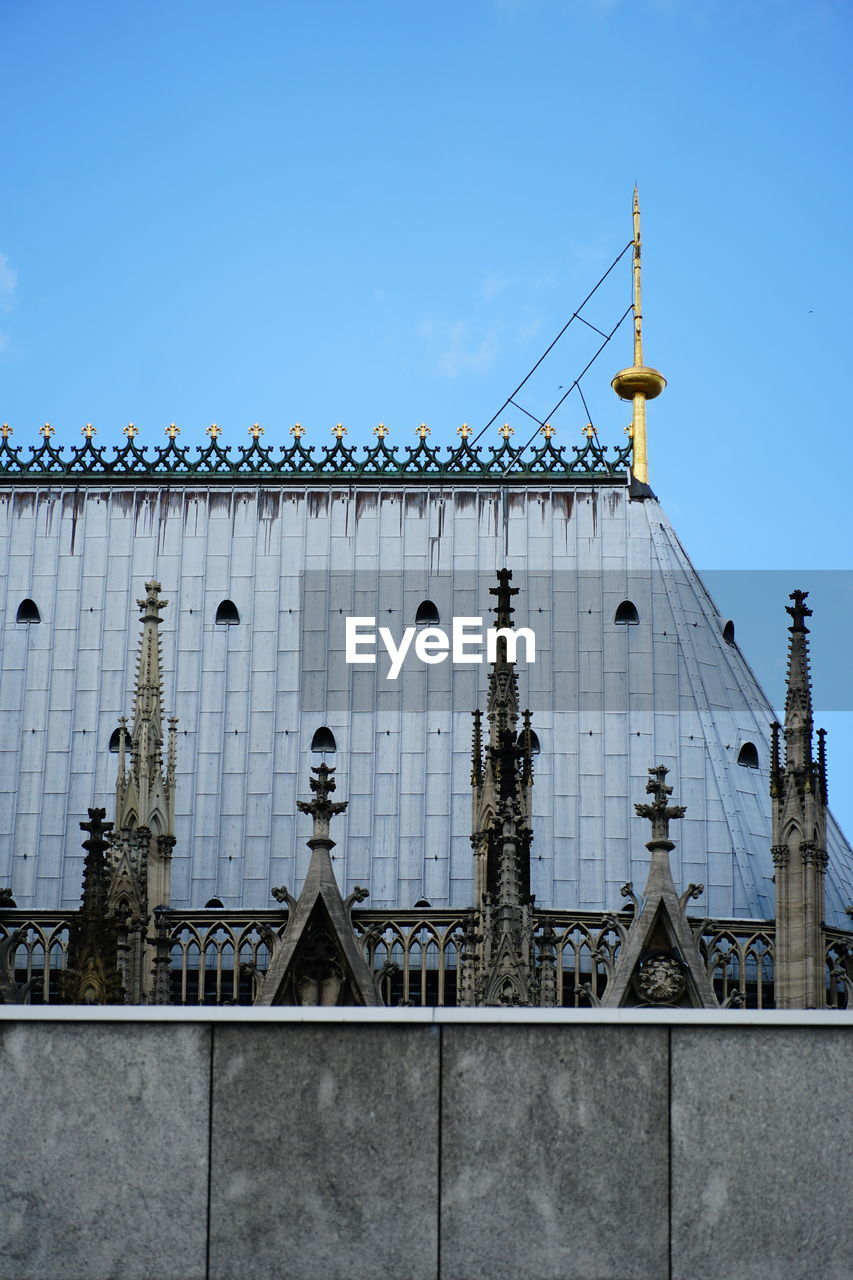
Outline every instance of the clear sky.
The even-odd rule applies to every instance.
[[[781,570],[776,611],[754,609],[747,575],[715,574],[713,588],[723,611],[735,614],[742,647],[778,652],[759,673],[778,704],[784,667],[786,593],[796,585],[813,590],[813,666],[839,672],[821,695],[830,741],[832,807],[853,834],[853,702],[839,620],[853,604],[852,575],[809,572],[851,569],[848,426],[844,415],[853,273],[849,243],[853,7],[845,0],[654,0],[315,0],[303,2],[0,0],[3,204],[0,213],[0,413],[24,444],[49,420],[59,443],[77,443],[85,421],[108,443],[132,420],[143,442],[160,443],[171,420],[195,443],[212,420],[237,445],[255,420],[276,445],[298,419],[316,444],[341,420],[358,443],[382,420],[402,445],[425,420],[435,442],[450,441],[462,420],[477,428],[490,418],[630,237],[630,190],[639,181],[643,211],[646,355],[670,383],[649,411],[651,482],[700,570]],[[632,359],[625,326],[583,381],[600,439],[620,444],[629,415],[610,390],[610,377]],[[529,407],[545,412],[585,364],[599,339],[576,324],[530,388]],[[609,330],[631,299],[627,259],[584,315]],[[586,413],[575,395],[554,419],[562,443],[580,443]]]

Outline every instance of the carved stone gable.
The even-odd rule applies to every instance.
[[[704,962],[685,914],[686,900],[700,894],[705,886],[692,885],[679,897],[670,871],[669,854],[675,845],[669,838],[669,822],[683,817],[686,808],[668,803],[672,788],[666,784],[667,769],[662,765],[650,770],[646,791],[652,796],[651,803],[635,805],[637,815],[648,819],[652,824],[652,839],[646,845],[651,854],[651,863],[642,905],[624,936],[614,970],[601,1001],[604,1007],[652,1006],[716,1007],[717,1003]],[[622,894],[630,894],[631,886],[626,884]]]
[[[329,798],[335,789],[334,771],[323,763],[313,771],[317,775],[309,780],[313,794],[311,802],[299,802],[299,809],[313,817],[313,834],[308,844],[313,853],[303,889],[297,900],[284,888],[273,889],[273,896],[287,903],[290,916],[282,939],[274,944],[269,968],[254,1001],[259,1005],[377,1005],[381,1002],[372,976],[357,941],[349,912],[354,902],[367,898],[367,891],[358,887],[346,900],[342,898],[331,862],[331,850],[335,844],[329,836],[330,818],[346,810],[346,802],[334,802]]]

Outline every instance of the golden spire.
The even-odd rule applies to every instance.
[[[642,336],[641,268],[641,240],[640,217],[638,194],[638,189],[635,185],[633,199],[633,299],[634,321],[634,367],[643,367]]]
[[[631,435],[633,442],[633,475],[643,483],[648,484],[648,470],[646,424],[646,400],[656,398],[666,386],[666,381],[659,372],[643,364],[641,277],[641,238],[638,190],[635,186],[633,201],[633,300],[634,322],[634,366],[619,372],[610,384],[621,399],[633,402],[633,415]]]

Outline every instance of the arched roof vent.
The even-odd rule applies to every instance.
[[[26,598],[19,604],[16,616],[16,622],[27,624],[34,624],[42,622],[38,607],[32,599]]]
[[[235,625],[240,623],[240,617],[236,605],[229,599],[224,599],[220,603],[217,609],[215,617],[215,623],[222,625]]]
[[[438,610],[436,606],[432,601],[427,599],[421,602],[417,610],[415,620],[415,624],[419,626],[437,625],[441,622]]]
[[[317,753],[332,753],[336,751],[336,743],[334,735],[330,729],[326,726],[322,726],[314,732],[311,744],[311,751]]]
[[[224,909],[224,904],[219,898],[213,897],[206,902],[205,907],[207,909]]]
[[[722,630],[722,634],[725,641],[730,645],[734,645],[735,641],[735,625],[733,620],[729,619],[724,624]]]
[[[614,617],[614,622],[623,625],[635,625],[639,623],[639,617],[637,609],[633,602],[629,600],[625,600],[619,604]]]
[[[121,728],[117,727],[112,733],[109,740],[108,748],[109,752],[117,754],[120,750]],[[125,729],[126,745],[129,745],[129,735]]]
[[[530,735],[531,749],[531,753],[535,755],[541,753],[541,744],[535,731],[531,730]],[[524,746],[524,730],[518,734],[517,743],[518,746]]]
[[[757,748],[753,742],[748,741],[743,743],[738,754],[737,762],[740,766],[756,769],[759,767],[759,760]]]
[[[424,908],[431,908],[431,904],[429,900],[425,897],[420,897],[414,905],[415,909]]]

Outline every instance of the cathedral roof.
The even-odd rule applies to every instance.
[[[655,498],[633,498],[622,477],[578,482],[544,475],[534,484],[438,477],[428,484],[399,477],[269,487],[249,480],[176,487],[102,482],[82,490],[63,481],[9,489],[0,505],[0,547],[7,565],[2,681],[3,706],[19,715],[23,732],[2,754],[8,784],[0,801],[0,883],[11,883],[20,905],[76,905],[82,870],[77,825],[91,803],[103,803],[115,784],[115,760],[106,747],[131,689],[139,585],[154,576],[172,603],[161,624],[164,695],[179,718],[172,897],[175,906],[199,906],[215,894],[228,906],[266,907],[273,883],[301,884],[308,870],[296,804],[314,736],[322,726],[333,736],[340,794],[350,802],[338,834],[335,871],[343,892],[367,883],[373,907],[409,907],[424,895],[435,905],[468,906],[472,900],[470,755],[471,711],[484,702],[488,666],[407,662],[397,683],[388,680],[384,652],[373,667],[345,664],[344,620],[351,612],[401,631],[428,599],[448,630],[453,616],[487,616],[496,569],[511,567],[517,596],[515,624],[536,630],[536,662],[518,661],[521,707],[529,706],[541,751],[535,758],[531,887],[542,907],[614,910],[624,881],[644,884],[648,857],[633,806],[643,794],[650,764],[666,764],[685,814],[671,863],[676,884],[705,883],[697,909],[713,916],[773,917],[769,784],[769,724],[777,718]],[[853,854],[834,821],[829,819],[826,920],[844,927],[853,884]],[[14,624],[18,597],[35,599],[42,624]],[[217,623],[218,607],[231,600],[238,622]]]
[[[775,914],[770,812],[771,725],[776,715],[648,485],[646,406],[667,384],[644,358],[639,197],[633,194],[632,252],[633,363],[611,382],[633,411],[627,444],[609,451],[587,425],[583,447],[560,446],[546,420],[519,449],[504,423],[500,446],[483,447],[465,424],[453,449],[433,447],[422,423],[415,444],[395,451],[381,423],[370,446],[351,447],[339,423],[332,443],[313,451],[298,423],[287,446],[268,447],[259,424],[249,428],[250,444],[232,452],[212,424],[205,447],[183,447],[173,423],[162,446],[148,452],[131,423],[122,448],[99,448],[89,424],[78,447],[65,452],[46,423],[39,448],[16,446],[5,423],[0,439],[0,563],[7,563],[6,616],[19,622],[2,630],[2,706],[18,714],[23,730],[0,762],[9,784],[0,798],[0,884],[10,881],[19,901],[44,907],[76,902],[81,865],[68,857],[81,812],[111,789],[104,752],[129,688],[128,643],[138,585],[151,579],[176,603],[160,627],[164,673],[180,725],[176,765],[169,754],[169,807],[175,794],[172,902],[192,907],[215,896],[230,906],[266,907],[274,880],[301,885],[308,871],[297,828],[298,788],[307,754],[335,755],[339,788],[348,801],[333,878],[347,891],[358,879],[369,885],[373,907],[409,907],[420,899],[460,909],[472,904],[470,715],[483,700],[487,667],[460,652],[397,651],[408,628],[455,637],[454,619],[486,618],[496,572],[510,569],[517,592],[515,626],[530,628],[526,659],[517,663],[520,698],[533,715],[525,731],[525,816],[533,738],[540,744],[529,807],[533,829],[529,887],[544,907],[615,910],[625,881],[646,882],[648,855],[634,810],[652,767],[665,766],[686,813],[671,864],[675,884],[704,884],[698,908],[710,916],[767,919]],[[826,920],[843,928],[853,893],[853,851],[829,817]],[[349,627],[358,618],[374,660],[359,663]],[[542,360],[504,403],[533,418],[516,398]]]

